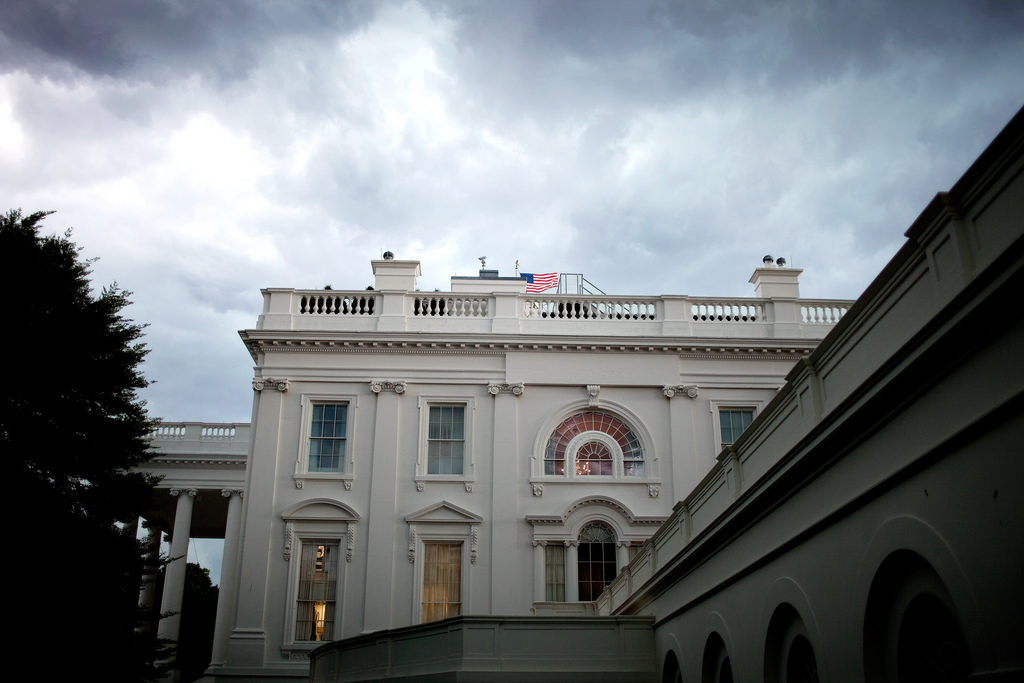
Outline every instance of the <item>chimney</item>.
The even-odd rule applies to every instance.
[[[392,252],[385,252],[383,259],[370,261],[375,278],[375,289],[381,291],[385,290],[398,291],[416,291],[417,277],[421,275],[420,260],[395,260]]]
[[[774,261],[770,255],[766,255],[763,259],[764,266],[755,269],[749,281],[755,286],[755,297],[773,299],[799,299],[799,291],[798,278],[803,269],[786,268],[786,259],[780,258]]]

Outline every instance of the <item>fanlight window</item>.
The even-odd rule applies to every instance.
[[[591,411],[573,415],[563,421],[555,429],[546,444],[544,462],[544,475],[565,475],[568,460],[570,470],[576,476],[604,475],[642,476],[644,463],[643,450],[638,438],[631,428],[615,416],[601,412]]]

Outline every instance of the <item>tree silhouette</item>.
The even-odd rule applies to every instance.
[[[143,327],[121,316],[130,295],[113,284],[95,295],[90,289],[89,266],[67,232],[62,236],[39,236],[40,224],[51,211],[23,215],[16,210],[0,216],[0,288],[6,300],[0,355],[6,362],[0,399],[0,461],[19,501],[12,517],[22,523],[15,554],[20,570],[9,606],[15,654],[44,679],[69,677],[113,681],[149,680],[155,676],[156,639],[137,633],[139,580],[145,569],[142,548],[136,539],[135,522],[149,504],[153,481],[130,469],[147,459],[149,419],[136,391],[147,385],[138,367],[148,351],[140,341]]]

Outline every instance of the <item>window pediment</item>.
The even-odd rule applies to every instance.
[[[429,506],[406,516],[405,521],[409,523],[458,523],[479,524],[483,522],[482,517],[446,501]]]
[[[286,521],[342,521],[351,522],[358,521],[360,517],[353,509],[339,501],[323,498],[318,498],[305,501],[283,512],[281,517]]]

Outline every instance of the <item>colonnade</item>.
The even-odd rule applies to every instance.
[[[174,512],[162,592],[159,599],[159,620],[157,626],[157,637],[173,643],[179,641],[186,576],[187,554],[192,529],[194,505],[197,495],[206,489],[186,487],[177,487],[158,491],[157,496],[164,491],[175,499]],[[235,578],[238,573],[238,552],[241,531],[243,492],[242,488],[221,488],[218,493],[227,500],[227,512],[224,524],[224,544],[218,595],[216,618],[210,665],[216,666],[224,663],[231,631],[231,624],[236,602]],[[157,603],[155,575],[144,577],[140,592],[140,607],[152,610]],[[159,556],[162,531],[155,523],[149,527],[147,543],[151,555]]]

